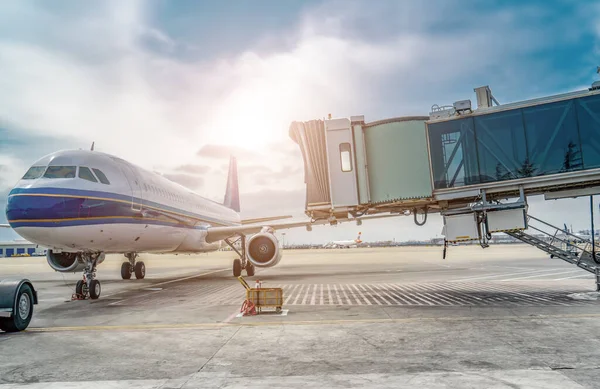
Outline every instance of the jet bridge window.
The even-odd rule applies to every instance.
[[[43,175],[46,168],[45,166],[33,166],[28,170],[22,178],[22,179],[26,180],[29,179],[35,179],[39,178]]]
[[[339,146],[340,155],[341,161],[341,168],[342,172],[351,172],[352,170],[351,151],[351,147],[350,143],[341,143]]]
[[[78,177],[82,179],[87,180],[93,182],[98,182],[98,181],[89,168],[81,166],[82,167],[79,167]]]
[[[44,175],[44,178],[49,178],[53,179],[58,178],[76,178],[76,166],[49,166]]]
[[[102,171],[101,171],[98,169],[94,168],[92,169],[102,184],[110,185],[110,182]]]

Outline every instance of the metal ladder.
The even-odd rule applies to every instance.
[[[554,257],[556,257],[596,275],[596,280],[597,290],[600,290],[600,258],[597,252],[596,257],[599,262],[595,262],[592,252],[592,242],[584,240],[577,236],[543,221],[528,214],[528,219],[527,228],[539,232],[543,237],[534,236],[522,230],[506,231],[506,234],[542,250]],[[541,224],[553,230],[553,234],[531,225],[531,221]],[[564,237],[558,235],[560,234],[564,235]]]

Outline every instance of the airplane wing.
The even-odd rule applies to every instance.
[[[309,220],[300,220],[296,221],[292,221],[269,224],[253,224],[222,227],[209,227],[207,231],[206,241],[210,243],[225,239],[237,235],[246,235],[258,233],[265,227],[271,228],[274,230],[288,229],[302,227],[309,229],[313,226],[320,225],[330,224],[329,220],[319,220],[312,222]],[[400,214],[388,214],[384,215],[366,216],[358,218],[338,219],[337,222],[352,222],[391,217],[400,216]]]
[[[242,225],[252,224],[261,223],[278,220],[288,219],[294,217],[291,215],[287,215],[285,216],[278,216],[259,218],[249,219],[245,219],[241,221]]]

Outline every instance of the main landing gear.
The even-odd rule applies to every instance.
[[[250,277],[255,275],[255,266],[251,262],[247,260],[247,256],[245,251],[246,243],[246,239],[245,235],[240,235],[236,240],[232,241],[228,238],[224,240],[240,257],[233,260],[233,276],[237,278],[242,275],[242,270],[246,269],[246,274]],[[236,242],[240,242],[241,252],[235,246]]]
[[[85,267],[83,271],[83,278],[76,283],[76,294],[78,298],[85,299],[89,298],[94,299],[98,299],[101,293],[101,286],[100,281],[96,279],[96,265],[104,260],[104,253],[82,253],[81,258],[85,264]]]
[[[138,257],[138,253],[126,253],[125,256],[128,260],[128,262],[123,262],[121,268],[121,275],[122,279],[130,279],[133,273],[134,275],[135,273],[136,279],[145,279],[145,271],[146,271],[144,262],[140,261],[136,262],[136,258]]]

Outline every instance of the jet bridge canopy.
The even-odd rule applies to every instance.
[[[600,90],[593,89],[492,107],[492,98],[488,87],[476,88],[479,107],[473,110],[469,100],[460,101],[449,107],[434,106],[429,116],[402,117],[366,123],[363,116],[354,116],[348,119],[333,119],[291,123],[290,136],[300,147],[304,161],[307,190],[306,213],[315,218],[390,212],[442,211],[467,206],[486,193],[488,201],[528,194],[545,194],[554,198],[600,193]]]
[[[304,159],[306,191],[306,206],[308,214],[325,214],[362,213],[362,208],[369,204],[386,206],[397,202],[412,203],[428,203],[433,199],[425,127],[426,116],[395,118],[366,124],[362,115],[348,119],[315,120],[307,122],[293,122],[290,128],[290,137],[299,144]]]

